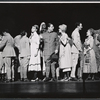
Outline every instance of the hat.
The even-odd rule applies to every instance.
[[[43,21],[40,25],[40,32],[42,30],[42,26],[45,25],[46,27],[46,23],[44,22]]]
[[[41,25],[45,24],[45,22],[42,22]]]
[[[63,24],[61,25],[59,25],[59,27],[62,31],[66,31],[67,25]]]
[[[54,62],[58,62],[59,57],[58,54],[52,53],[49,58],[48,60],[52,61],[50,62],[56,61]]]
[[[32,26],[35,27],[37,29],[40,27],[37,25]]]

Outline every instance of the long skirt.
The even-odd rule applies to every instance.
[[[89,51],[89,53],[88,51],[84,57],[84,62],[83,73],[97,73],[97,66],[95,54],[93,49]]]

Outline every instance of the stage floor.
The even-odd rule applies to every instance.
[[[0,98],[91,98],[100,97],[100,80],[96,80],[98,81],[87,81],[83,82],[83,81],[80,82],[76,81],[60,82],[21,82],[19,81],[7,83],[2,83],[1,81],[0,86]]]

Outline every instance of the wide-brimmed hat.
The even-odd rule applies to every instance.
[[[52,62],[58,62],[59,57],[58,54],[52,53],[49,58],[48,60],[50,60]]]

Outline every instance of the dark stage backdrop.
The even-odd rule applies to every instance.
[[[96,29],[100,29],[100,3],[96,4],[97,3],[49,3],[51,4],[47,3],[8,3],[6,4],[0,3],[0,32],[1,34],[2,30],[6,28],[9,29],[10,32],[13,37],[14,37],[18,34],[19,34],[22,29],[25,29],[28,33],[28,37],[30,34],[30,32],[32,25],[36,24],[40,25],[40,23],[44,21],[44,22],[49,23],[49,22],[54,24],[55,28],[55,31],[58,31],[58,28],[59,24],[63,24],[63,23],[67,25],[68,26],[67,33],[70,36],[75,27],[75,23],[78,22],[84,23],[83,24],[83,28],[81,32],[81,37],[83,42],[86,34],[87,29],[90,28]]]

